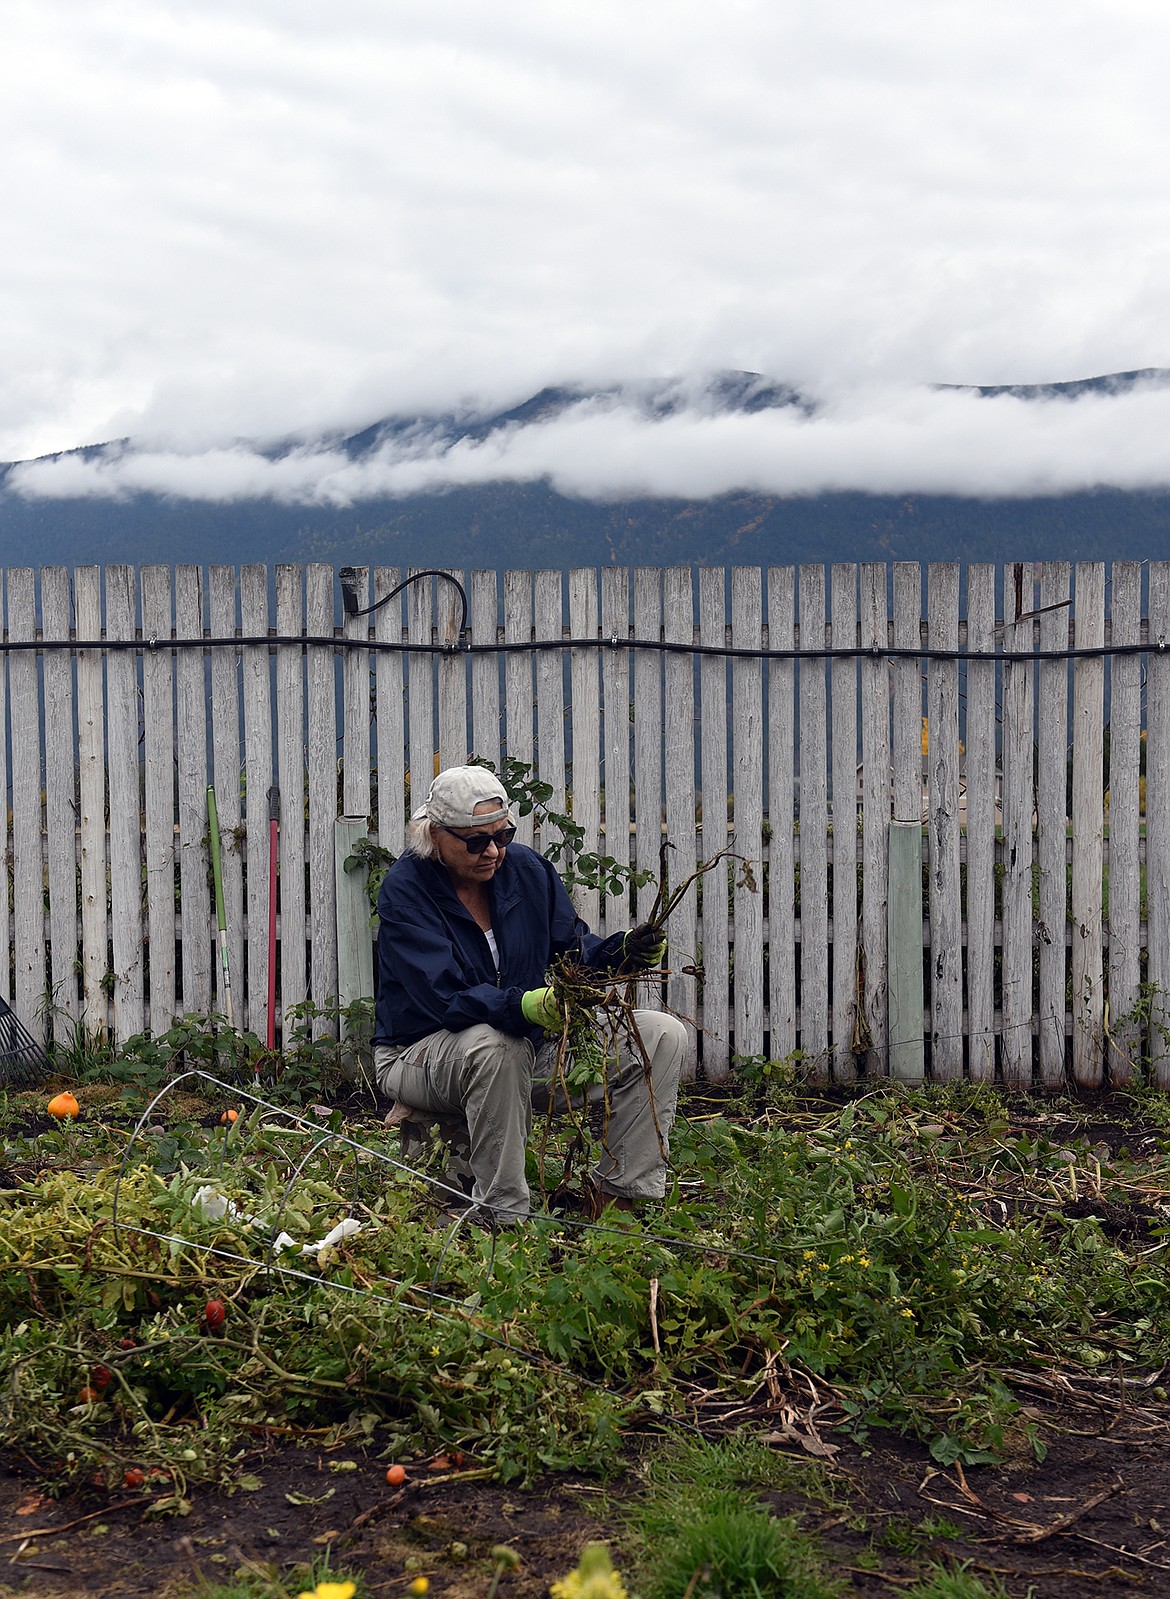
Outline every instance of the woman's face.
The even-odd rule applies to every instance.
[[[495,821],[480,827],[471,827],[452,830],[442,827],[433,828],[433,834],[440,859],[457,887],[487,884],[495,874],[504,858],[506,847],[495,842],[492,836],[510,827],[506,821]],[[485,834],[492,839],[481,853],[475,855],[466,846],[465,839]],[[498,812],[500,808],[498,801],[486,800],[476,805],[474,814],[486,813],[490,815]]]

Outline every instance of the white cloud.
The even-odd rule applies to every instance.
[[[820,387],[845,380],[892,385],[1058,379],[1170,363],[1170,100],[1164,88],[1170,14],[1158,0],[893,0],[879,8],[853,0],[731,0],[721,8],[693,0],[596,0],[588,7],[510,0],[357,0],[329,9],[301,0],[11,0],[0,67],[6,244],[0,255],[0,459],[127,435],[175,452],[359,426],[385,414],[517,399],[548,382],[601,382],[692,370],[749,367]]]
[[[877,386],[826,401],[811,412],[793,406],[749,413],[721,411],[680,389],[684,404],[666,416],[652,414],[636,394],[581,400],[550,419],[496,427],[483,437],[457,438],[424,427],[353,460],[339,447],[305,446],[274,458],[244,446],[187,453],[123,448],[85,459],[74,455],[15,467],[9,486],[27,499],[113,497],[144,491],[214,502],[269,498],[287,503],[343,506],[459,486],[544,479],[565,494],[597,498],[647,496],[703,498],[737,490],[803,496],[837,490],[1000,497],[1059,493],[1109,486],[1133,490],[1170,488],[1170,383],[1149,380],[1120,393],[1049,399]]]

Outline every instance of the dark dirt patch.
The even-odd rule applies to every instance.
[[[522,1566],[501,1584],[502,1599],[539,1599],[573,1564],[590,1537],[610,1540],[622,1565],[623,1503],[636,1491],[633,1476],[608,1486],[579,1477],[553,1477],[528,1490],[419,1464],[402,1490],[385,1485],[385,1462],[352,1450],[327,1454],[281,1440],[255,1452],[244,1465],[262,1484],[253,1492],[192,1492],[189,1515],[156,1519],[144,1514],[146,1500],[130,1494],[104,1499],[92,1491],[38,1504],[36,1479],[11,1458],[0,1480],[0,1592],[54,1599],[96,1593],[138,1598],[194,1583],[197,1571],[210,1581],[225,1579],[247,1561],[285,1571],[329,1552],[333,1573],[364,1574],[371,1594],[403,1594],[412,1576],[427,1575],[434,1599],[479,1599],[487,1589],[490,1547],[504,1542],[521,1554]],[[831,1504],[782,1489],[764,1496],[779,1514],[794,1514],[821,1539],[835,1570],[861,1599],[900,1592],[934,1562],[970,1562],[972,1571],[1021,1599],[1086,1599],[1117,1593],[1170,1594],[1170,1409],[1118,1405],[1115,1385],[1102,1385],[1043,1406],[1049,1452],[1042,1464],[1025,1457],[992,1468],[939,1467],[920,1446],[891,1435],[876,1435],[867,1450],[844,1444],[830,1476]],[[335,1469],[342,1457],[357,1462],[354,1470]],[[791,1476],[778,1459],[777,1481]]]

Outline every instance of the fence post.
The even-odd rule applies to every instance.
[[[348,1006],[363,998],[372,998],[374,992],[373,953],[368,892],[368,865],[364,863],[347,868],[345,863],[353,856],[357,844],[368,837],[367,817],[340,816],[335,823],[335,862],[338,1000],[340,1015],[340,1035],[343,1040],[351,1034],[345,1013]],[[362,1040],[356,1037],[355,1058],[350,1062],[349,1074],[356,1079],[369,1075]]]
[[[920,820],[892,820],[889,832],[888,909],[889,1009],[889,1059],[891,1076],[904,1082],[921,1083],[924,1077],[924,1007],[922,941],[923,917],[922,892],[922,830]]]

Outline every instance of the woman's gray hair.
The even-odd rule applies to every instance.
[[[435,859],[439,854],[433,831],[433,825],[429,817],[424,816],[417,819],[412,819],[407,823],[405,832],[404,853],[418,856],[425,859]]]

